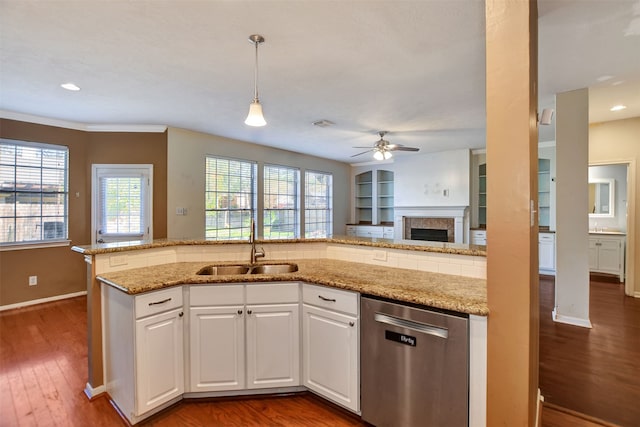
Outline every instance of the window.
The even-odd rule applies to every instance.
[[[0,244],[53,241],[67,239],[68,233],[68,147],[1,139],[0,144]]]
[[[332,233],[332,175],[328,173],[307,171],[305,173],[305,238],[324,238],[331,237]]]
[[[264,239],[291,239],[299,237],[299,170],[294,168],[271,165],[264,165],[264,199],[263,222],[263,235]]]
[[[206,157],[205,199],[205,239],[222,240],[235,239],[233,240],[249,239],[251,220],[254,216],[256,203],[256,175],[257,167],[254,162],[212,157]]]

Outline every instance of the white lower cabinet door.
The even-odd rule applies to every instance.
[[[613,240],[607,240],[601,239],[598,254],[598,267],[601,271],[614,274],[620,274],[620,242]]]
[[[183,357],[184,351],[183,336],[182,307],[164,313],[143,318],[136,321],[136,335],[135,339],[136,347],[136,390],[137,402],[136,415],[140,415],[162,404],[182,395],[184,391],[184,370]]]
[[[300,361],[299,338],[300,331],[299,314],[299,304],[250,305],[246,307],[247,361],[247,388],[251,389],[277,387],[287,387],[300,385]]]
[[[358,338],[358,318],[336,312],[304,304],[303,309],[303,385],[323,396],[347,408],[357,412],[359,408]]]
[[[190,356],[191,392],[234,390],[245,389],[245,374],[244,359],[245,355],[244,334],[244,306],[208,307],[190,307]]]

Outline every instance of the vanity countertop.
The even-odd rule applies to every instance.
[[[201,268],[212,264],[204,262],[188,262],[172,263],[108,273],[97,276],[98,280],[130,294],[137,294],[173,286],[184,285],[289,281],[301,281],[343,289],[394,300],[464,313],[486,316],[489,312],[487,303],[486,280],[482,279],[343,261],[328,259],[306,259],[288,261],[298,264],[298,272],[275,274],[196,275]]]
[[[614,231],[604,230],[601,231],[589,230],[589,234],[592,235],[611,235],[622,236],[626,236],[626,233],[618,231]]]

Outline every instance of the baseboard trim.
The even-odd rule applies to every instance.
[[[26,307],[34,305],[66,299],[86,295],[87,291],[78,292],[66,294],[50,297],[33,300],[12,304],[0,306],[0,312],[13,309]]]
[[[633,297],[636,298],[640,298],[640,293],[639,291],[635,291],[637,292],[634,292]]]
[[[558,323],[562,323],[592,329],[592,325],[589,319],[578,318],[570,316],[561,315],[557,314],[556,309],[552,310],[552,319]]]
[[[87,382],[84,391],[85,395],[90,399],[88,400],[92,400],[94,399],[100,395],[106,392],[106,388],[105,385],[102,385],[94,388],[88,383]]]
[[[559,412],[564,413],[573,417],[587,421],[594,424],[599,425],[606,427],[621,427],[616,424],[605,421],[595,417],[591,416],[569,409],[544,401],[542,404],[543,407]]]

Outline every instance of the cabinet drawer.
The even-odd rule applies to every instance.
[[[471,230],[471,237],[473,238],[482,239],[486,239],[486,230]]]
[[[357,316],[358,310],[358,293],[319,286],[304,284],[303,287],[303,302],[307,304],[352,314]]]
[[[159,313],[183,306],[182,286],[179,286],[140,295],[135,297],[135,309],[136,319]]]
[[[539,242],[553,242],[555,238],[554,234],[544,233],[540,233],[539,236]]]
[[[236,305],[240,305],[244,304],[244,287],[241,283],[236,285],[190,285],[190,306],[203,306]]]
[[[299,283],[274,283],[272,284],[248,284],[246,287],[246,304],[263,304],[286,303],[299,303]]]

